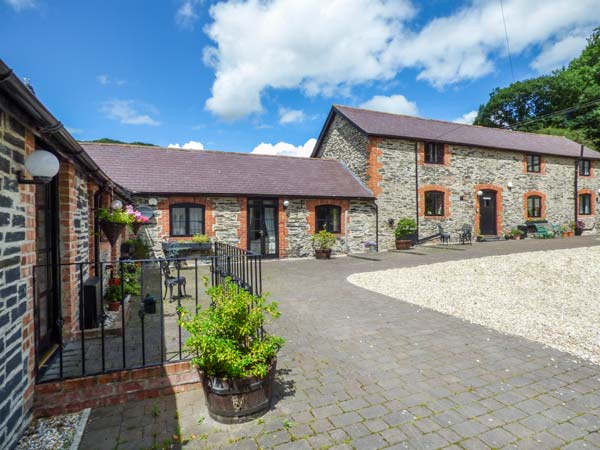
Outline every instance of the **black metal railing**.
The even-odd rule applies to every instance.
[[[199,307],[210,307],[210,300],[204,290],[204,278],[213,286],[223,283],[228,277],[242,289],[257,295],[262,294],[262,259],[260,255],[217,242],[208,256],[194,257],[69,263],[56,266],[39,265],[34,268],[34,290],[36,362],[38,383],[159,365],[188,359],[184,345],[188,334],[178,324],[179,307],[195,310]]]

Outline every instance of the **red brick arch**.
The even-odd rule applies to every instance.
[[[547,216],[547,211],[546,194],[542,192],[538,191],[529,191],[523,194],[523,200],[524,210],[523,214],[525,219],[534,219],[545,220]],[[528,214],[528,198],[532,196],[537,196],[541,197],[541,217],[537,218],[529,217]]]
[[[451,206],[450,189],[443,186],[437,185],[425,185],[419,187],[419,217],[423,217],[427,219],[440,220],[448,219],[451,215]],[[443,192],[444,196],[444,216],[425,216],[425,193],[430,191],[436,191]]]

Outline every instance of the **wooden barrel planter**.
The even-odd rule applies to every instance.
[[[207,405],[210,417],[221,423],[229,424],[245,422],[251,420],[265,412],[270,408],[272,391],[276,368],[276,358],[272,363],[265,378],[249,377],[238,379],[232,379],[206,376],[201,374],[202,381]]]
[[[330,259],[331,257],[331,249],[324,250],[320,249],[316,249],[315,252],[316,259]]]

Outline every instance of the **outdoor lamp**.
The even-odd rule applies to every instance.
[[[115,210],[119,210],[123,208],[123,204],[119,199],[115,199],[111,204],[111,209]]]
[[[507,184],[507,186],[510,190],[511,189],[513,188],[513,184],[510,180]]]
[[[284,208],[287,208],[289,206],[290,202],[288,200],[284,200],[283,203]]]
[[[24,164],[32,179],[26,179],[22,171],[17,171],[17,180],[19,184],[44,184],[49,183],[59,170],[59,162],[56,156],[48,151],[44,150],[34,150],[26,159]]]
[[[483,195],[483,191],[479,190],[477,192],[477,196],[481,197]]]

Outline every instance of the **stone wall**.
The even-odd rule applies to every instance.
[[[394,248],[394,227],[399,218],[417,218],[417,205],[420,238],[438,234],[438,224],[451,233],[453,241],[458,238],[457,232],[463,224],[470,224],[478,232],[478,190],[492,189],[498,192],[498,235],[526,222],[526,196],[538,192],[545,198],[546,219],[553,223],[568,226],[574,219],[574,158],[542,156],[544,170],[540,174],[526,173],[525,153],[445,144],[446,156],[443,164],[424,164],[424,143],[409,140],[384,138],[366,138],[347,121],[337,114],[332,123],[319,152],[324,157],[340,159],[359,176],[376,195],[379,209],[380,250]],[[446,211],[443,217],[428,217],[424,215],[424,193],[428,190],[439,190],[446,193]],[[599,183],[596,166],[590,177],[579,177],[579,193],[586,192],[592,194],[592,205],[595,206]],[[596,214],[580,218],[593,233],[600,229],[600,217]],[[417,187],[416,171],[418,171],[418,192]],[[591,164],[598,166],[600,162],[595,161]]]
[[[34,382],[33,378],[35,358],[34,351],[33,308],[33,293],[32,272],[35,261],[35,212],[34,185],[17,185],[15,171],[24,169],[23,164],[25,156],[34,149],[33,135],[22,124],[0,110],[0,328],[0,410],[0,441],[5,449],[15,445],[20,435],[31,419]]]

